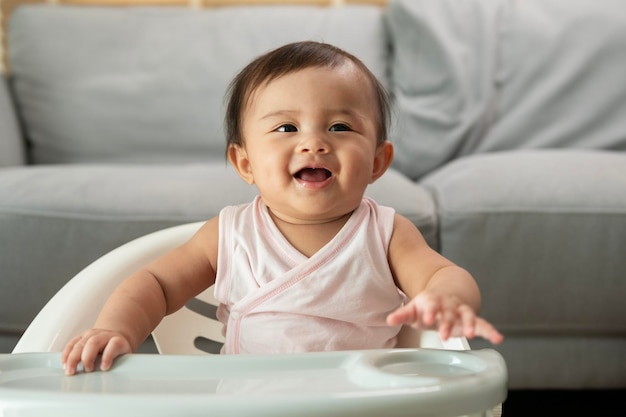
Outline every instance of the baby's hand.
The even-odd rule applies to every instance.
[[[419,294],[407,304],[399,308],[387,317],[387,323],[392,326],[403,325],[409,325],[417,329],[437,329],[442,340],[446,340],[450,337],[464,337],[471,339],[477,336],[487,339],[494,344],[500,344],[503,340],[503,335],[489,322],[477,316],[472,307],[461,302],[457,297],[438,294],[426,291]]]
[[[74,375],[77,371],[78,364],[82,361],[85,372],[90,372],[94,370],[96,358],[101,354],[102,356],[100,366],[101,371],[109,370],[115,358],[124,354],[131,352],[131,346],[127,339],[121,334],[117,332],[99,329],[92,329],[74,338],[67,344],[62,353],[62,361],[64,370],[67,375]]]

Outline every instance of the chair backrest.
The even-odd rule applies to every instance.
[[[117,248],[99,258],[76,275],[48,302],[31,323],[14,348],[12,353],[61,351],[69,340],[77,334],[92,327],[102,306],[118,284],[133,272],[189,239],[204,222],[194,222],[168,228],[140,237]],[[160,354],[183,354],[218,353],[224,340],[222,333],[222,326],[215,316],[218,303],[213,296],[212,288],[209,288],[177,312],[165,317],[151,335]],[[469,350],[469,344],[465,338],[451,338],[443,342],[435,331],[418,332],[407,327],[401,333],[397,347],[426,347],[453,350]]]

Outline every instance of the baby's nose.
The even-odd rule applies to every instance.
[[[314,136],[310,136],[305,139],[300,143],[298,147],[298,151],[302,153],[313,153],[317,154],[322,153],[326,153],[329,151],[329,147],[326,141],[318,137]]]

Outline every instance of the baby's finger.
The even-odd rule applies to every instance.
[[[386,320],[388,325],[392,326],[396,326],[404,324],[413,324],[417,319],[417,314],[413,305],[410,303],[401,307],[400,307],[393,312],[388,315]]]
[[[100,368],[102,371],[106,371],[110,369],[114,360],[119,356],[126,354],[131,352],[131,348],[126,339],[119,337],[113,337],[106,346],[103,351],[101,361]]]
[[[477,335],[489,341],[494,344],[499,344],[504,340],[504,336],[490,323],[483,319],[479,317],[476,319],[476,323],[475,330]]]
[[[61,356],[62,364],[65,365],[71,352],[76,344],[77,343],[82,339],[82,335],[79,335],[70,340],[67,344],[62,352],[62,358]]]
[[[439,298],[422,296],[421,294],[415,299],[415,303],[418,307],[419,305],[420,319],[426,327],[431,327],[435,325],[438,319],[441,319],[440,314],[443,307]]]
[[[82,351],[81,360],[83,364],[83,367],[86,372],[90,372],[94,371],[95,367],[95,363],[98,356],[102,353],[106,346],[109,340],[108,335],[101,334],[103,335],[96,335],[89,338],[86,342]]]
[[[463,335],[468,339],[473,339],[476,335],[475,327],[476,325],[476,317],[475,313],[473,309],[467,305],[462,305],[458,307],[458,312],[460,316],[462,327],[462,331]]]
[[[84,346],[83,341],[79,340],[65,348],[70,350],[66,359],[63,363],[63,365],[66,375],[73,375],[77,372],[78,364],[80,363]]]
[[[447,340],[452,334],[452,329],[456,326],[458,318],[457,309],[450,304],[448,306],[444,305],[441,312],[439,314],[438,332],[442,340]]]

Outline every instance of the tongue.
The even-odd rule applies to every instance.
[[[322,182],[328,178],[328,171],[324,169],[319,169],[307,168],[302,170],[299,174],[299,178],[305,181],[312,182]]]

